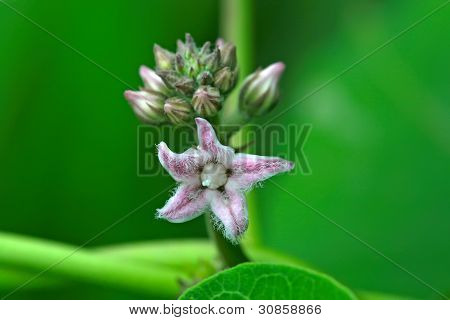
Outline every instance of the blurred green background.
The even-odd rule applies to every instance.
[[[312,170],[312,175],[280,176],[274,180],[440,291],[450,293],[450,218],[449,214],[450,168],[450,75],[450,8],[446,7],[277,119],[278,124],[312,124],[313,128],[304,149]],[[173,182],[169,177],[137,177],[137,121],[123,97],[127,86],[0,2],[0,230],[80,245]],[[362,57],[446,1],[368,1],[254,0],[255,66],[265,66],[275,61],[285,61],[287,68],[281,84],[282,99],[278,108],[266,120],[285,109]],[[138,66],[144,64],[153,67],[152,44],[157,43],[173,51],[176,39],[190,32],[199,43],[219,37],[220,3],[212,0],[180,1],[46,1],[4,0],[16,9],[130,85],[139,87]],[[305,260],[352,288],[390,293],[419,298],[438,298],[434,292],[271,184],[255,192],[264,245]],[[154,211],[168,199],[167,191],[89,245],[94,246],[158,239],[207,237],[202,218],[180,225],[154,220]],[[277,152],[286,153],[281,146]]]

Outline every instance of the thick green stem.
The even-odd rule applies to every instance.
[[[223,261],[226,267],[231,267],[239,264],[245,262],[249,261],[249,260],[243,251],[240,245],[234,245],[224,238],[221,232],[214,227],[210,214],[205,214],[206,222],[208,228],[208,232],[211,238],[214,242]]]
[[[222,0],[220,23],[221,29],[221,35],[228,41],[233,42],[236,46],[240,78],[235,90],[227,97],[226,103],[222,117],[224,124],[233,125],[241,125],[245,123],[246,117],[239,113],[238,106],[238,90],[243,79],[253,71],[253,54],[254,50],[253,37],[253,0]]]
[[[236,46],[237,50],[237,55],[240,71],[240,82],[252,71],[253,67],[253,0],[222,0],[221,15],[221,33],[225,40],[233,42]],[[220,232],[214,229],[210,216],[207,214],[207,223],[210,235],[216,245],[225,264],[230,267],[249,260],[240,246],[232,244],[226,240]],[[238,106],[238,90],[236,90],[227,98],[224,113],[220,119],[221,124],[232,125],[243,125],[245,118],[239,113]],[[255,202],[251,193],[247,197],[249,205],[249,219],[251,222],[244,241],[250,244],[258,244],[258,226],[255,214]]]
[[[0,233],[0,265],[5,268],[19,268],[35,275],[22,285],[27,285],[44,274],[48,276],[61,277],[80,282],[127,291],[131,292],[140,297],[176,298],[180,291],[180,281],[185,279],[184,274],[159,266],[144,266],[130,264],[116,259],[94,254],[82,249],[49,241],[5,233]]]
[[[237,51],[237,55],[240,71],[240,78],[241,80],[247,75],[251,73],[253,68],[253,54],[254,50],[253,35],[253,0],[222,0],[221,17],[221,34],[224,36],[225,40],[231,41],[236,45]]]
[[[236,45],[238,60],[240,71],[240,82],[254,70],[254,58],[253,15],[254,0],[222,0],[221,32],[225,39],[232,42]],[[249,228],[244,239],[245,244],[257,245],[261,245],[260,227],[256,213],[256,201],[253,192],[247,193],[247,200],[249,208]],[[223,118],[227,124],[236,125],[241,123],[243,119],[239,114],[238,109],[238,88],[227,98]]]

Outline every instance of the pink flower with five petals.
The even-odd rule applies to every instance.
[[[174,194],[167,202],[164,207],[157,210],[158,218],[162,218],[171,222],[180,223],[190,220],[200,215],[207,210],[211,210],[218,224],[223,226],[222,230],[226,238],[233,242],[237,242],[248,226],[248,218],[247,205],[244,192],[259,182],[279,173],[288,171],[295,167],[293,163],[277,157],[267,157],[240,153],[236,154],[232,148],[223,145],[219,142],[211,125],[206,119],[196,118],[199,146],[195,148],[191,148],[181,154],[177,154],[171,151],[163,141],[158,146],[158,156],[162,165],[179,184]]]

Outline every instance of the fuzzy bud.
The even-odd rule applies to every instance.
[[[159,45],[155,44],[154,47],[154,54],[157,70],[169,70],[172,68],[175,57],[175,55],[171,52],[165,49],[160,47]]]
[[[239,108],[251,116],[260,116],[265,114],[272,110],[278,102],[279,94],[279,89],[278,85],[279,79],[285,67],[284,63],[279,62],[273,64],[262,70],[258,70],[245,79],[239,94]]]
[[[209,71],[205,71],[201,73],[197,76],[197,82],[201,85],[208,85],[212,83],[213,79],[211,74]]]
[[[192,102],[193,107],[197,114],[204,116],[208,116],[209,117],[214,115],[220,110],[222,102],[220,93],[218,89],[214,87],[210,86],[200,86],[193,95]]]
[[[164,96],[161,94],[150,90],[146,91],[135,91],[127,90],[124,94],[125,97],[130,104],[132,108],[135,113],[142,121],[152,123],[160,123],[165,121],[164,113],[163,109],[164,105]]]
[[[174,86],[177,91],[182,94],[186,96],[191,95],[193,92],[195,88],[195,84],[194,80],[188,77],[182,77],[174,83]]]
[[[208,41],[204,43],[204,44],[199,51],[199,56],[202,56],[210,53],[211,43]]]
[[[217,49],[216,49],[211,53],[209,54],[204,56],[201,62],[202,62],[206,70],[212,71],[214,72],[220,65],[220,51]]]
[[[192,106],[188,102],[181,98],[173,97],[166,100],[164,106],[164,111],[172,123],[177,124],[184,123],[188,121],[188,120],[192,118]]]
[[[192,36],[188,33],[186,33],[185,38],[185,43],[186,53],[185,51],[186,57],[188,57],[189,58],[195,55],[197,48],[194,40]]]
[[[221,65],[228,66],[232,70],[236,68],[237,64],[237,58],[236,49],[235,45],[229,42],[225,42],[223,39],[219,39],[216,43],[217,46],[220,52],[220,61]]]
[[[145,66],[141,66],[139,70],[140,75],[144,83],[144,89],[146,89],[160,93],[164,95],[166,95],[170,92],[168,88],[160,76],[157,75],[154,71],[149,68]]]
[[[236,83],[237,75],[237,71],[233,72],[234,71],[231,71],[229,67],[224,67],[216,72],[214,78],[214,84],[222,93],[226,93],[233,89]]]

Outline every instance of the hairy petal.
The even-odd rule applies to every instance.
[[[159,160],[163,166],[176,181],[183,182],[194,182],[199,179],[199,173],[200,167],[204,164],[205,158],[204,154],[194,149],[190,149],[183,153],[179,154],[172,152],[164,142],[161,142],[158,146],[158,156]]]
[[[157,217],[165,219],[171,222],[178,223],[188,221],[197,217],[205,210],[208,205],[208,201],[205,193],[198,185],[192,184],[181,184],[173,195],[167,202],[163,208],[157,210]]]
[[[252,187],[254,184],[269,178],[280,173],[289,171],[294,168],[294,163],[277,157],[269,157],[245,154],[236,154],[233,160],[232,169],[232,175],[229,179],[229,182],[239,186],[239,188],[244,190]]]
[[[231,167],[233,156],[234,158],[234,151],[231,147],[224,146],[219,142],[215,133],[211,125],[207,120],[200,118],[196,118],[195,121],[196,121],[198,134],[199,146],[200,149],[205,151],[211,155],[214,161],[216,161],[222,164],[227,168]]]
[[[215,216],[223,225],[223,230],[224,236],[233,242],[238,242],[239,238],[246,230],[248,226],[248,215],[246,199],[243,193],[238,190],[230,188],[226,188],[224,192],[220,192],[215,190],[208,190],[211,209]]]

